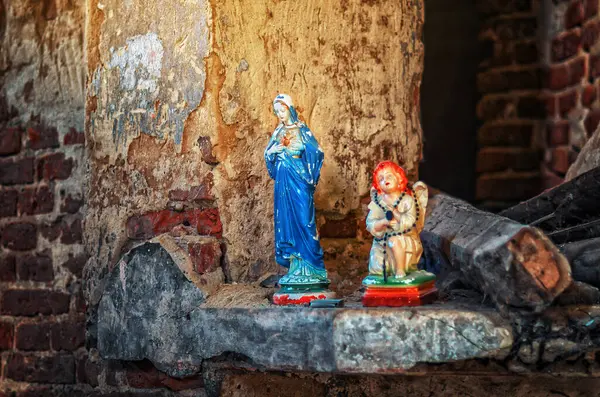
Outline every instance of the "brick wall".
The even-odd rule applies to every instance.
[[[482,123],[478,133],[476,200],[491,208],[506,206],[513,202],[529,198],[541,190],[540,168],[541,148],[537,139],[544,127],[545,107],[541,93],[544,72],[537,40],[539,21],[540,3],[535,0],[512,1],[478,0],[482,21],[482,30],[480,35],[484,48],[484,56],[477,79],[477,84],[482,97],[477,107],[477,114]]]
[[[600,119],[598,96],[598,77],[600,73],[600,50],[597,39],[600,35],[599,0],[524,0],[514,1],[480,0],[478,4],[485,23],[480,36],[487,50],[478,78],[478,87],[483,96],[478,106],[478,117],[484,122],[478,132],[477,179],[476,197],[484,207],[499,208],[530,197],[545,189],[561,183],[568,168],[589,136],[596,128]]]
[[[544,87],[547,103],[547,121],[544,139],[544,162],[541,170],[546,188],[562,181],[568,168],[591,133],[594,132],[600,120],[600,110],[598,100],[598,78],[600,74],[600,49],[597,42],[600,35],[599,0],[563,0],[553,2],[548,17],[548,38],[545,50],[548,54],[547,63],[547,74]]]

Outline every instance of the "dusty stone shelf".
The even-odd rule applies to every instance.
[[[505,354],[513,341],[511,326],[490,310],[473,311],[437,305],[413,309],[360,308],[320,309],[271,307],[259,308],[201,308],[205,294],[189,280],[160,245],[148,243],[134,249],[118,264],[109,276],[98,310],[98,345],[101,355],[108,359],[131,360],[149,359],[160,369],[172,376],[187,376],[199,371],[204,360],[232,352],[244,356],[254,365],[269,370],[365,373],[401,372],[419,363],[436,363],[480,357],[496,357]]]
[[[535,368],[560,359],[583,355],[600,347],[600,306],[555,307],[540,316],[507,320],[491,308],[462,306],[450,303],[403,309],[350,307],[335,309],[289,308],[268,306],[255,308],[208,308],[205,292],[190,280],[169,253],[159,243],[146,243],[133,249],[118,263],[105,280],[105,288],[98,307],[97,335],[99,352],[106,359],[133,361],[148,359],[159,369],[172,376],[183,377],[200,372],[204,361],[233,355],[259,369],[270,370],[352,373],[392,373],[407,372],[418,364],[449,362],[474,358],[491,358],[501,362],[511,361],[510,367],[521,368],[525,364]]]

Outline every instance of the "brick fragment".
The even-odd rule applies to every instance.
[[[565,175],[570,165],[569,156],[569,148],[565,146],[562,147],[557,147],[550,150],[551,155],[550,164],[550,169],[559,174]]]
[[[46,315],[53,314],[60,314],[68,312],[70,301],[70,295],[65,293],[55,291],[43,290],[6,290],[2,292],[1,298],[0,313],[4,315],[21,316],[34,316],[40,314]]]
[[[80,197],[75,196],[75,197],[70,194],[68,194],[63,200],[61,204],[60,211],[63,213],[68,213],[73,214],[77,213],[83,204],[83,199]]]
[[[582,29],[582,46],[585,51],[589,51],[593,45],[597,42],[600,35],[600,19],[595,21],[591,21],[585,24]]]
[[[597,97],[597,88],[593,85],[586,85],[583,90],[582,92],[582,96],[581,101],[583,106],[589,108],[596,99]]]
[[[12,217],[17,215],[17,211],[18,193],[16,190],[0,190],[0,217]]]
[[[85,341],[85,322],[83,318],[75,321],[65,321],[53,324],[51,330],[52,349],[57,351],[62,350],[74,351],[83,346]]]
[[[592,109],[587,115],[584,124],[589,137],[590,136],[595,132],[597,127],[600,122],[600,109]]]
[[[45,254],[27,255],[18,259],[17,266],[17,273],[20,280],[27,280],[43,282],[54,281],[54,273],[52,259],[46,252]]]
[[[515,55],[515,59],[518,64],[531,64],[539,62],[539,53],[536,42],[528,42],[526,43],[519,43],[515,44],[514,51]]]
[[[69,355],[61,354],[49,356],[39,356],[30,354],[14,353],[7,357],[7,362],[5,370],[5,376],[10,379],[23,382],[32,382],[58,384],[71,384],[75,382],[75,360],[73,356]]]
[[[600,56],[598,55],[590,55],[589,58],[589,76],[595,78],[600,76]]]
[[[56,153],[44,156],[38,160],[37,165],[38,178],[46,180],[63,180],[70,177],[73,166],[73,159],[66,159],[64,153]]]
[[[188,244],[187,248],[195,270],[199,274],[209,273],[219,268],[221,259],[221,251],[219,242],[215,239],[214,241],[191,243]]]
[[[101,368],[99,364],[91,361],[89,357],[85,357],[77,360],[77,382],[91,385],[92,387],[96,387],[99,385],[98,378],[101,372]]]
[[[2,246],[13,250],[24,251],[32,249],[37,246],[37,229],[35,224],[24,222],[18,222],[16,223],[12,223],[5,226],[2,231],[1,240]]]
[[[159,371],[146,360],[135,365],[130,364],[126,371],[126,375],[127,383],[130,387],[142,389],[151,388],[167,388],[173,391],[178,391],[202,388],[204,384],[202,376],[198,375],[186,378],[179,379],[170,377],[164,373]]]
[[[548,88],[552,90],[560,90],[569,86],[570,82],[570,77],[569,68],[567,64],[556,64],[549,67],[546,72],[545,83]]]
[[[14,324],[4,321],[0,321],[0,351],[5,350],[10,350],[13,348],[14,340]]]
[[[489,200],[512,201],[528,199],[541,192],[541,180],[539,175],[525,174],[514,174],[510,176],[502,175],[485,175],[478,178],[476,184],[476,200]]]
[[[50,323],[22,323],[17,326],[16,331],[16,348],[25,351],[44,351],[50,349]]]
[[[126,227],[129,238],[136,239],[146,239],[156,235],[168,232],[178,225],[182,225],[195,227],[197,231],[200,235],[212,235],[217,237],[221,237],[222,229],[222,225],[219,214],[218,209],[214,208],[206,209],[193,209],[181,212],[166,210],[152,212],[142,215],[134,216],[128,219]]]
[[[584,19],[584,0],[576,0],[569,5],[565,14],[565,25],[564,25],[566,29],[570,29],[581,24]]]
[[[502,171],[511,169],[516,171],[533,170],[538,169],[541,158],[541,154],[538,150],[515,148],[483,148],[478,152],[476,169],[478,173]]]
[[[6,128],[0,129],[0,156],[4,156],[19,153],[21,149],[22,130],[19,128],[12,128],[8,127]]]
[[[16,281],[16,258],[11,255],[8,255],[0,257],[0,281],[8,282],[12,282]]]
[[[49,127],[42,125],[30,126],[32,127],[27,128],[27,148],[35,150],[51,148],[55,148],[59,147],[58,133],[55,128]]]
[[[33,158],[25,158],[18,160],[4,160],[0,161],[0,184],[3,185],[28,184],[33,182],[34,178]]]
[[[581,46],[581,35],[578,29],[575,29],[561,34],[552,41],[551,48],[551,57],[553,62],[560,62],[577,55]]]
[[[74,128],[70,128],[68,133],[66,133],[63,140],[63,144],[66,145],[70,145],[85,144],[85,135],[83,132],[79,132],[75,129]]]
[[[74,275],[79,278],[81,278],[83,269],[87,261],[88,256],[84,254],[79,254],[74,256],[71,254],[69,254],[69,258],[62,264],[62,267],[67,269]]]
[[[560,121],[558,122],[549,124],[547,127],[548,145],[551,147],[568,144],[569,140],[569,123],[566,121]]]
[[[490,123],[486,123],[478,130],[478,143],[481,147],[498,146],[521,147],[527,147],[531,146],[534,127],[534,124],[512,123],[500,123],[494,124]]]
[[[53,211],[54,207],[54,191],[48,186],[40,186],[38,187],[25,188],[20,192],[18,205],[19,209],[19,214],[24,215],[31,215],[49,213]]]
[[[585,5],[584,18],[587,20],[598,16],[599,3],[598,0],[586,0]]]

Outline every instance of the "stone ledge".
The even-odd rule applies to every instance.
[[[200,371],[203,361],[228,353],[242,355],[255,366],[267,370],[367,373],[391,373],[404,372],[419,363],[438,363],[480,357],[504,358],[514,342],[511,325],[492,310],[484,309],[471,310],[442,304],[410,309],[364,308],[319,309],[270,307],[264,308],[200,308],[207,297],[184,273],[165,249],[159,243],[146,243],[131,250],[110,273],[98,310],[98,346],[100,354],[106,359],[133,360],[149,359],[159,369],[172,376],[188,376]]]

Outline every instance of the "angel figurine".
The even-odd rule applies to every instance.
[[[390,161],[384,161],[377,166],[373,174],[373,182],[371,192],[371,201],[368,207],[369,211],[366,221],[367,229],[374,237],[369,259],[369,275],[362,284],[375,287],[367,290],[364,298],[377,298],[379,291],[376,286],[385,286],[386,298],[393,298],[389,286],[395,286],[399,288],[418,287],[419,293],[432,292],[435,276],[430,273],[418,270],[417,265],[423,252],[423,248],[419,235],[424,226],[428,195],[427,186],[422,182],[416,182],[410,188],[404,170],[398,165]],[[404,306],[407,290],[397,290],[398,294],[402,295],[402,299],[390,300],[367,299],[367,306],[385,305],[390,306]],[[421,303],[418,298],[415,302]]]

